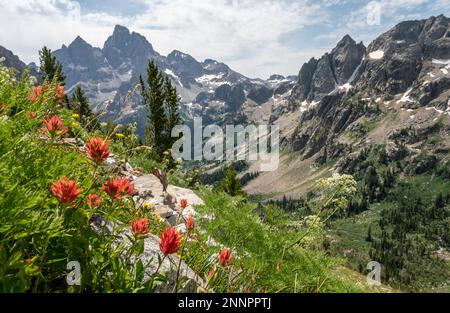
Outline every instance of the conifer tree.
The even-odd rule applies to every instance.
[[[237,174],[232,165],[227,170],[225,176],[221,182],[218,187],[219,190],[224,192],[230,195],[231,196],[242,196],[246,194],[242,189],[241,186],[240,181],[237,177]]]
[[[170,133],[173,128],[181,123],[181,120],[178,109],[180,104],[180,99],[177,93],[176,89],[172,84],[171,80],[167,76],[164,84],[164,95],[166,104],[167,112],[167,129],[169,133],[170,138]],[[171,145],[178,139],[176,138],[172,138]]]
[[[40,66],[40,72],[43,77],[44,81],[50,82],[54,80],[60,85],[65,85],[65,76],[62,71],[62,64],[57,61],[55,56],[53,56],[51,50],[44,46],[39,52]]]
[[[153,147],[152,157],[161,162],[164,153],[168,147],[168,139],[171,135],[167,131],[168,120],[166,116],[164,86],[164,78],[162,73],[158,68],[153,59],[149,63],[147,70],[147,86],[144,81],[141,75],[140,82],[142,90],[142,96],[145,104],[147,105],[149,113],[148,118],[148,125],[146,131],[146,145]]]
[[[171,149],[173,144],[179,138],[171,138],[171,132],[173,127],[182,123],[179,113],[180,98],[178,97],[176,89],[168,77],[164,78],[163,72],[159,70],[154,60],[150,60],[148,64],[146,82],[142,76],[140,76],[141,93],[144,104],[148,109],[148,124],[145,133],[145,145],[152,147],[150,155],[153,160],[164,163],[164,169],[161,175],[162,178],[165,174],[165,171],[173,169],[177,164],[172,158],[169,150]]]
[[[371,230],[371,226],[369,226],[368,229],[368,233],[366,239],[367,242],[371,242],[373,239],[372,240]]]
[[[72,96],[72,107],[75,113],[79,114],[81,118],[82,117],[88,117],[92,116],[92,112],[89,106],[89,103],[87,98],[86,97],[84,92],[80,86],[77,86],[74,91],[73,95]]]

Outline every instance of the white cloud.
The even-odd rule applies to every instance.
[[[101,46],[116,24],[122,24],[146,36],[159,52],[166,54],[175,49],[189,53],[200,60],[207,58],[213,58],[228,63],[237,70],[251,76],[266,76],[279,68],[286,73],[296,73],[301,64],[301,56],[305,52],[295,53],[277,41],[281,35],[297,30],[306,25],[312,25],[323,21],[325,15],[320,6],[308,0],[292,1],[224,0],[186,1],[182,0],[134,1],[147,4],[148,9],[134,17],[115,15],[99,12],[84,13],[81,17],[77,1],[63,0],[21,0],[12,2],[5,0],[0,0],[0,32],[1,44],[12,50],[27,62],[37,60],[37,50],[45,44],[54,49],[59,48],[62,43],[69,43],[78,34],[95,46]]]
[[[78,34],[82,35],[88,40],[97,45],[106,38],[107,34],[111,32],[111,26],[100,23],[91,17],[80,16],[80,9],[79,5],[76,1],[62,0],[21,0],[12,2],[7,0],[0,0],[0,36],[1,40],[0,44],[11,50],[20,56],[25,62],[37,61],[38,51],[42,46],[46,45],[53,49],[61,47],[62,43],[66,43],[72,41]]]
[[[37,61],[37,52],[44,44],[55,50],[64,43],[68,45],[78,34],[93,45],[101,47],[106,39],[111,34],[114,25],[120,24],[145,35],[159,53],[166,54],[175,49],[189,53],[199,60],[211,58],[227,63],[236,70],[252,77],[266,77],[272,73],[293,74],[297,72],[303,63],[313,56],[319,57],[328,47],[319,46],[320,38],[331,42],[339,40],[342,34],[349,33],[357,39],[368,40],[379,34],[380,28],[368,27],[366,2],[361,6],[359,1],[349,13],[336,13],[342,4],[353,4],[352,0],[201,0],[131,0],[134,5],[139,4],[140,11],[133,15],[123,13],[121,9],[131,2],[116,0],[108,3],[108,13],[95,11],[88,0],[81,10],[78,1],[66,0],[0,0],[0,44],[12,50],[27,62]],[[414,8],[425,4],[430,5],[433,0],[381,0],[382,8],[382,25],[387,20],[391,23],[411,15]],[[279,39],[311,26],[320,29],[331,26],[332,32],[312,36],[307,42],[296,44],[285,44]],[[444,4],[450,0],[436,0]]]

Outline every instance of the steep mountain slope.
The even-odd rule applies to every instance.
[[[442,15],[424,20],[403,22],[374,40],[366,50],[362,44],[357,45],[347,36],[342,39],[335,49],[318,60],[312,59],[301,68],[298,79],[289,97],[283,99],[270,110],[270,120],[280,125],[283,143],[287,154],[283,156],[280,168],[275,173],[262,173],[245,188],[252,193],[265,193],[275,197],[283,195],[295,197],[307,191],[308,182],[320,175],[326,175],[333,165],[335,170],[346,172],[362,150],[377,144],[385,145],[389,158],[399,158],[398,151],[406,149],[405,156],[401,156],[407,165],[414,163],[418,156],[426,152],[438,160],[448,159],[449,143],[448,133],[450,122],[450,20]],[[427,146],[427,141],[433,136],[437,137],[434,147]],[[249,171],[257,171],[256,165],[250,167]]]
[[[4,63],[3,63],[6,67],[10,67],[14,68],[20,73],[22,73],[26,68],[30,68],[30,74],[36,77],[39,75],[34,67],[34,64],[31,64],[28,66],[22,61],[11,51],[7,49],[2,46],[0,46],[0,58],[4,58]]]

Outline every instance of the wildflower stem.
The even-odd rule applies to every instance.
[[[189,238],[190,233],[189,229],[187,233],[186,239],[183,245],[179,259],[179,261],[177,271],[175,287],[174,292],[177,293],[178,291],[178,287],[179,277],[181,265],[183,254],[184,256],[185,247]]]

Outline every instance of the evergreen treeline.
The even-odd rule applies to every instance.
[[[380,238],[372,240],[371,258],[383,264],[385,268],[384,273],[386,281],[393,280],[406,284],[410,284],[414,286],[413,282],[418,280],[422,273],[426,268],[439,266],[439,260],[436,254],[438,250],[442,248],[446,249],[450,248],[450,195],[444,195],[440,193],[432,201],[416,188],[406,183],[402,183],[395,194],[389,196],[396,204],[393,208],[383,209],[379,223],[381,234]]]

